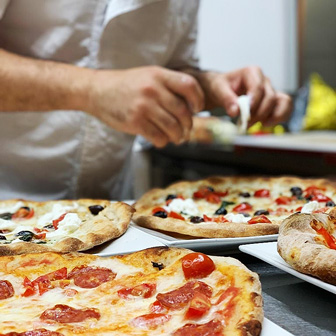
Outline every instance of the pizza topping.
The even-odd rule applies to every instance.
[[[166,293],[159,293],[156,297],[159,303],[165,307],[175,310],[181,309],[187,306],[194,296],[195,292],[200,292],[204,294],[210,298],[212,295],[212,288],[203,282],[199,281],[190,281],[186,283],[186,284],[179,288]]]
[[[1,213],[0,215],[0,219],[7,220],[11,220],[12,218],[12,213],[6,212],[5,213]]]
[[[98,310],[94,308],[76,309],[72,307],[65,305],[59,304],[51,308],[46,310],[41,314],[40,319],[45,320],[51,320],[62,323],[74,323],[81,322],[87,319],[93,318],[98,320],[100,318],[100,314]]]
[[[167,212],[164,208],[160,207],[157,207],[152,210],[152,214],[157,217],[163,218],[167,218],[168,217],[168,213]]]
[[[25,242],[31,241],[34,237],[35,236],[33,232],[29,231],[21,231],[17,233],[16,236],[18,236],[18,240],[19,239],[23,241],[27,241]]]
[[[307,203],[302,207],[301,212],[302,213],[311,213],[318,209],[319,207],[319,205],[317,201],[312,201]]]
[[[3,300],[14,296],[14,290],[13,286],[9,281],[5,280],[0,280],[0,300]]]
[[[251,197],[251,194],[248,192],[240,192],[239,195],[241,197],[247,198]]]
[[[211,258],[206,255],[202,253],[197,252],[193,252],[186,255],[182,258],[182,268],[186,279],[195,278],[202,278],[207,276],[214,271],[216,267],[214,263]]]
[[[193,194],[193,198],[198,199],[206,199],[208,202],[213,203],[218,203],[221,201],[221,197],[225,197],[228,193],[228,191],[221,192],[213,190],[215,189],[207,185],[207,187],[201,187]]]
[[[275,202],[279,205],[287,205],[291,203],[292,202],[292,198],[287,196],[281,196],[277,198],[276,197]]]
[[[98,215],[100,211],[101,212],[104,208],[104,207],[100,205],[92,205],[88,207],[90,211],[93,215]]]
[[[118,296],[124,299],[129,299],[133,296],[134,297],[149,298],[153,296],[156,290],[156,284],[150,283],[144,283],[134,287],[126,288],[125,288],[118,290]]]
[[[203,218],[199,216],[192,216],[189,218],[190,222],[197,224],[201,223],[205,221],[204,218]]]
[[[331,199],[330,201],[326,202],[326,207],[334,207],[336,205],[335,202],[334,203]]]
[[[260,209],[262,210],[257,210],[254,214],[254,216],[264,215],[268,215],[270,214],[268,210],[266,210]]]
[[[227,221],[234,223],[247,223],[248,221],[251,217],[246,217],[244,214],[240,213],[238,214],[230,213],[225,216],[225,217]]]
[[[326,244],[329,248],[334,249],[336,250],[336,238],[329,233],[325,228],[322,223],[318,222],[317,220],[313,219],[311,223],[311,227],[319,234],[322,235],[326,243]]]
[[[299,186],[295,186],[291,188],[290,191],[292,194],[292,196],[294,196],[299,199],[300,198],[302,198],[303,191],[302,188],[298,187]]]
[[[58,218],[53,220],[52,223],[53,226],[56,231],[58,228],[59,222],[61,222],[64,218],[66,214],[65,212],[64,214],[63,214],[59,217]]]
[[[170,202],[168,206],[164,207],[167,212],[171,212],[172,211],[176,213],[182,213],[184,214],[193,216],[198,215],[198,209],[195,203],[192,199],[185,199],[175,198]]]
[[[165,323],[171,319],[171,316],[167,314],[155,313],[149,313],[151,314],[147,314],[139,316],[131,320],[130,324],[138,328],[145,329],[153,329]]]
[[[241,212],[248,211],[252,210],[252,206],[251,204],[247,202],[244,202],[236,206],[231,210],[234,212]]]
[[[157,300],[155,301],[150,305],[149,309],[151,313],[164,313],[168,311],[167,307],[164,306]]]
[[[260,216],[256,216],[250,219],[248,222],[250,224],[267,223],[273,223],[264,215],[258,215]]]
[[[217,215],[226,215],[227,213],[226,207],[229,205],[235,204],[232,202],[226,201],[222,201],[220,208],[217,209],[215,213]]]
[[[220,321],[216,320],[212,320],[204,324],[195,324],[189,323],[180,328],[173,333],[172,336],[186,336],[184,335],[193,336],[223,336],[223,326]]]
[[[12,332],[4,334],[0,334],[0,336],[64,336],[64,335],[58,332],[44,329],[35,329],[35,330],[17,333],[18,332]]]
[[[187,319],[199,319],[208,313],[212,305],[210,300],[208,296],[207,296],[203,293],[196,291],[194,295],[186,312],[185,317]]]
[[[181,215],[173,211],[172,211],[168,214],[168,218],[169,217],[181,220],[185,220],[185,218]]]
[[[24,206],[19,209],[13,214],[11,219],[14,220],[30,219],[31,218],[34,216],[34,209],[32,209],[28,207]]]
[[[1,235],[0,236],[0,240],[7,240],[7,238],[5,236]]]
[[[266,189],[258,189],[260,190],[256,190],[254,193],[254,197],[261,198],[265,198],[270,197],[270,190]]]
[[[160,270],[164,269],[164,267],[163,263],[159,262],[152,262],[154,261],[151,262],[153,267],[155,268],[159,268],[157,269]]]
[[[116,277],[116,273],[111,270],[107,268],[99,267],[92,267],[83,265],[74,268],[69,274],[68,277],[70,279],[74,279],[74,283],[79,287],[84,288],[94,288],[104,283],[112,280]]]
[[[176,195],[170,194],[166,197],[165,202],[166,200],[166,205],[169,205],[172,201],[172,200],[177,198],[185,200],[183,199],[185,198],[181,195]]]

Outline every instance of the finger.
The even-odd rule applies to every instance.
[[[170,113],[159,106],[157,106],[151,113],[150,117],[150,121],[158,128],[167,136],[169,141],[178,144],[182,143],[184,140],[184,130],[182,126],[176,118]]]
[[[245,89],[246,93],[251,97],[251,113],[254,114],[254,112],[258,110],[264,96],[264,84],[265,78],[260,68],[256,67],[250,67],[242,69],[242,75],[243,79],[242,84]]]
[[[226,80],[218,80],[216,84],[216,88],[215,89],[217,93],[218,91],[218,97],[220,97],[220,100],[221,104],[225,109],[227,113],[230,117],[237,117],[239,114],[239,108],[237,99],[238,97],[231,86],[230,87],[230,82]]]
[[[283,93],[279,92],[277,93],[276,94],[276,104],[273,113],[264,123],[265,126],[269,126],[284,122],[284,121],[289,120],[288,119],[291,114],[293,106],[292,103],[292,99],[287,95]]]
[[[166,90],[162,90],[159,98],[159,102],[162,108],[170,113],[178,122],[182,128],[184,139],[188,138],[192,127],[192,113],[183,99]]]
[[[269,118],[272,114],[276,105],[276,94],[268,78],[266,78],[264,84],[264,95],[262,100],[257,110],[255,111],[251,115],[250,124],[254,124],[255,122],[259,121],[263,122],[269,119]]]
[[[140,128],[138,132],[136,132],[144,137],[155,146],[159,148],[161,148],[167,145],[169,141],[168,136],[163,132],[153,123],[149,120],[145,119],[144,118],[139,126],[139,128]]]
[[[204,107],[204,93],[196,79],[188,74],[182,73],[175,71],[167,70],[164,79],[164,83],[170,91],[182,97],[187,103],[192,112],[196,113],[201,111]]]

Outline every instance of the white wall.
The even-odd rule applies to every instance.
[[[279,90],[292,93],[297,89],[298,76],[297,55],[296,0],[202,0],[199,17],[199,51],[201,68],[207,69],[227,71],[249,65],[259,65],[271,79],[274,86]]]

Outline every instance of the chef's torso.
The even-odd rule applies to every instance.
[[[194,48],[195,31],[192,24],[197,11],[198,0],[181,1],[153,0],[0,0],[0,47],[17,54],[40,59],[46,59],[75,64],[82,67],[113,69],[155,64],[170,67],[186,65],[195,65]],[[0,161],[0,198],[12,198],[17,197],[39,199],[51,199],[84,197],[120,199],[124,164],[131,151],[134,137],[115,131],[85,113],[77,111],[53,111],[51,112],[4,112],[0,113]]]

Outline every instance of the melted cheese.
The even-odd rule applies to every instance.
[[[65,206],[61,204],[57,203],[54,204],[52,210],[49,212],[43,215],[38,219],[37,226],[40,228],[48,224],[51,224],[53,220],[57,219],[65,213],[70,212],[68,211],[74,210],[79,206],[74,202],[73,206]]]
[[[169,205],[164,208],[169,212],[172,211],[174,212],[181,213],[192,216],[195,216],[199,214],[199,211],[195,202],[191,199],[190,198],[186,199],[184,199],[176,198],[171,201]]]
[[[47,233],[46,236],[47,239],[50,239],[61,236],[68,236],[79,228],[82,221],[81,220],[76,213],[67,213],[62,221],[59,222],[57,230],[50,232]]]
[[[318,202],[316,201],[311,201],[307,203],[302,207],[301,213],[306,213],[308,214],[314,212],[314,211],[319,209],[320,207]]]

